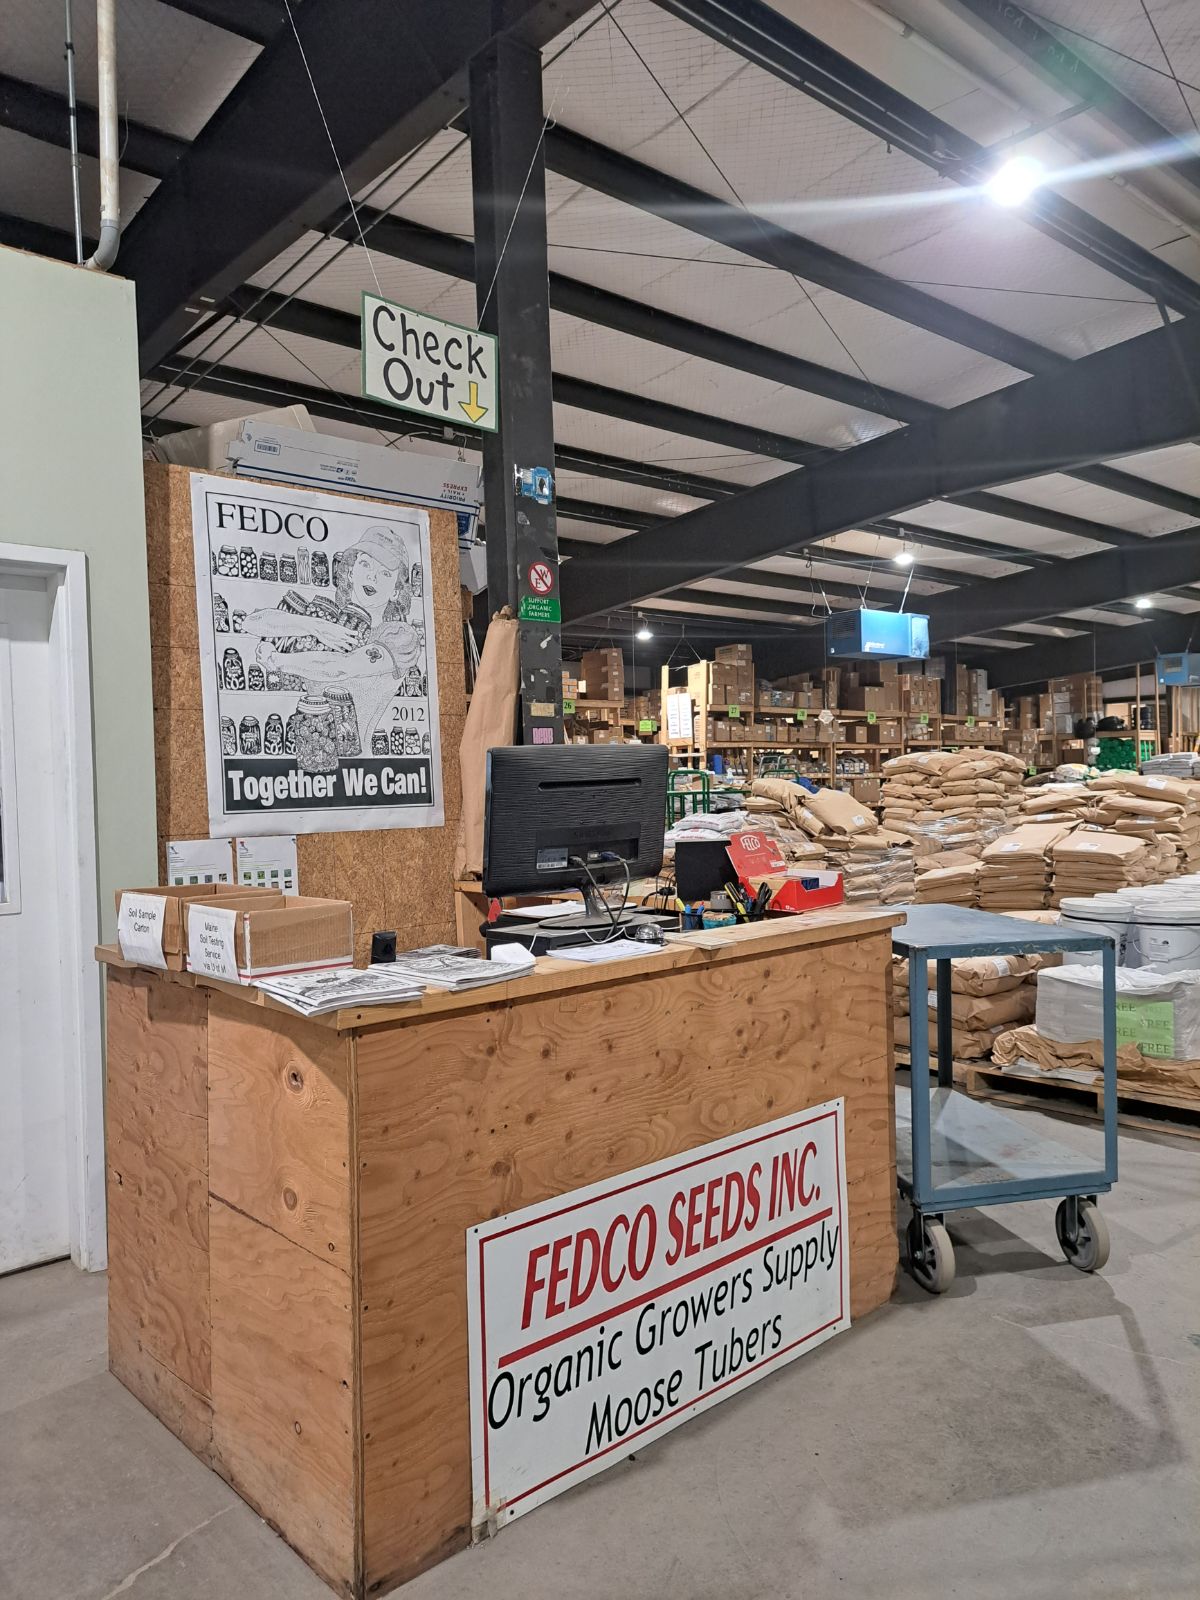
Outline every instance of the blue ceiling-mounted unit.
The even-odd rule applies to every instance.
[[[1200,652],[1187,652],[1170,655],[1161,655],[1156,658],[1156,674],[1158,683],[1162,686],[1200,686]]]
[[[827,639],[829,656],[836,658],[857,659],[869,658],[904,659],[928,658],[929,654],[929,620],[927,615],[861,609],[835,612],[827,618]]]

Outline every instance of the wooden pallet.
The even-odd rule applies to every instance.
[[[986,1061],[956,1059],[953,1063],[953,1083],[973,1097],[1022,1108],[1039,1108],[1089,1121],[1103,1120],[1103,1085],[1081,1084],[1039,1073],[1003,1070]],[[1123,1126],[1140,1127],[1200,1138],[1200,1100],[1170,1095],[1162,1091],[1118,1087],[1118,1123]],[[901,1047],[895,1048],[896,1066],[910,1068],[909,1053]],[[936,1057],[930,1061],[931,1078],[936,1075]]]
[[[1077,1083],[1043,1074],[1002,1070],[988,1063],[961,1063],[966,1091],[972,1097],[1020,1107],[1042,1106],[1046,1109],[1096,1122],[1103,1119],[1103,1086]],[[1130,1089],[1117,1086],[1118,1124],[1146,1128],[1200,1138],[1200,1101],[1147,1088]],[[956,1083],[960,1064],[956,1063]]]

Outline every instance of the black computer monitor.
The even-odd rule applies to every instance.
[[[620,881],[628,870],[630,877],[657,875],[663,860],[668,753],[661,745],[594,746],[551,745],[495,748],[487,753],[483,888],[488,895],[539,893],[574,888],[582,889],[590,909],[595,907],[593,884]]]

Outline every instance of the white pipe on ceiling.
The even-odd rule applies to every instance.
[[[85,264],[89,269],[107,271],[116,259],[120,234],[118,111],[117,105],[115,0],[96,0],[100,182],[100,235],[95,251]]]

